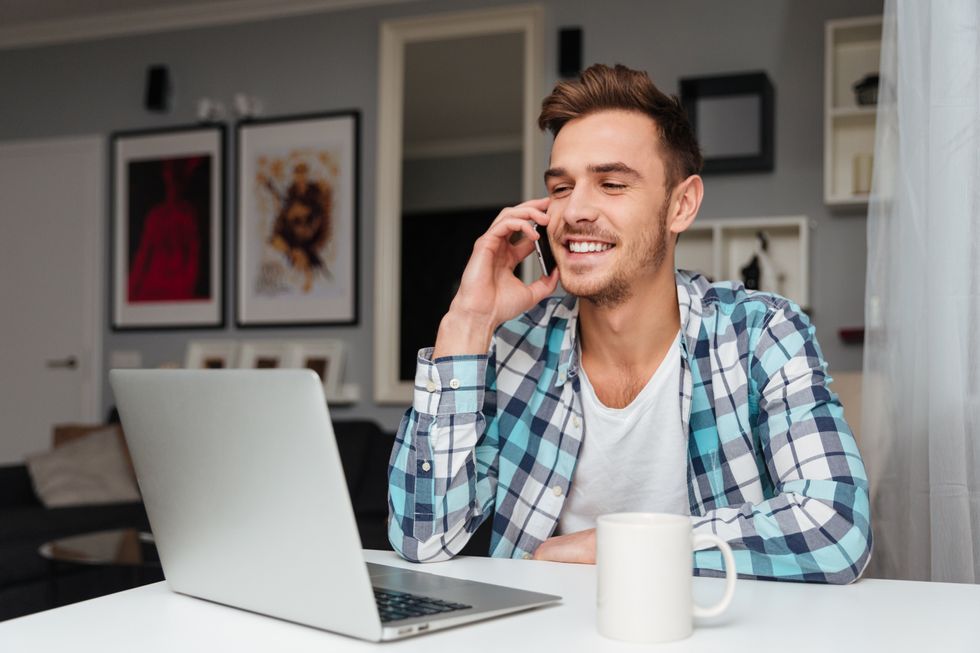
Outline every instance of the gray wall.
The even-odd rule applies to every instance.
[[[296,330],[200,331],[116,333],[106,328],[104,344],[106,360],[113,350],[139,350],[147,367],[182,360],[187,339],[205,337],[284,337],[327,336],[345,339],[351,352],[346,381],[361,384],[362,402],[335,411],[338,417],[371,416],[390,429],[397,425],[402,409],[376,406],[372,403],[373,274],[377,104],[378,28],[382,19],[515,3],[511,0],[429,0],[251,23],[0,52],[0,141],[98,133],[194,122],[194,100],[202,95],[228,100],[239,91],[262,97],[268,116],[358,107],[362,112],[360,293],[361,321],[357,327]],[[568,25],[583,26],[585,62],[619,62],[647,70],[662,88],[675,93],[679,77],[766,69],[776,88],[776,169],[773,173],[708,177],[702,214],[705,218],[805,214],[814,220],[811,279],[812,316],[832,371],[861,369],[861,349],[840,344],[837,328],[862,324],[866,247],[865,220],[862,214],[831,214],[822,203],[823,36],[826,19],[881,13],[883,0],[742,0],[662,0],[657,2],[541,0],[546,12],[546,87],[555,83],[557,28]],[[161,117],[141,109],[143,77],[147,65],[163,62],[171,66],[177,93],[175,110]],[[229,287],[226,314],[232,319],[233,303]],[[233,280],[232,259],[228,257],[228,278]],[[112,403],[107,385],[105,404]]]

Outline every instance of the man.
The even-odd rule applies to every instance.
[[[807,316],[790,300],[673,269],[675,240],[694,220],[702,199],[701,154],[678,100],[660,93],[644,72],[595,65],[574,82],[561,82],[544,101],[538,124],[556,135],[545,180],[549,197],[504,209],[475,245],[458,292],[440,326],[434,349],[419,352],[414,404],[400,426],[390,464],[390,541],[401,555],[415,561],[443,560],[455,556],[481,523],[492,515],[491,555],[586,563],[595,562],[595,519],[600,514],[624,511],[689,513],[695,532],[713,532],[730,542],[742,577],[841,583],[856,581],[867,564],[871,548],[868,485],[863,463],[836,396],[827,387],[826,367]],[[515,265],[533,251],[537,225],[546,226],[558,268],[527,286],[512,274]],[[718,575],[723,565],[718,550],[701,550],[693,558],[697,575]],[[568,297],[550,297],[560,279]]]

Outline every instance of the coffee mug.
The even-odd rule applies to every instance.
[[[597,521],[596,559],[598,583],[597,594],[598,629],[601,635],[614,639],[645,643],[667,642],[691,636],[694,617],[710,617],[719,615],[728,607],[733,597],[736,575],[734,559],[729,545],[719,537],[709,534],[692,535],[691,518],[679,515],[655,513],[619,513],[600,516]],[[724,595],[716,605],[706,608],[695,604],[692,597],[693,551],[707,544],[719,547],[725,561],[726,581]]]

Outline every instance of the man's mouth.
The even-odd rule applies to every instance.
[[[571,253],[578,254],[601,253],[613,248],[615,244],[597,240],[573,239],[567,239],[564,244]]]

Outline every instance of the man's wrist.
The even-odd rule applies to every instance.
[[[482,355],[488,352],[490,344],[496,325],[485,318],[455,312],[451,310],[441,320],[433,353],[433,360],[448,356],[473,355]]]

